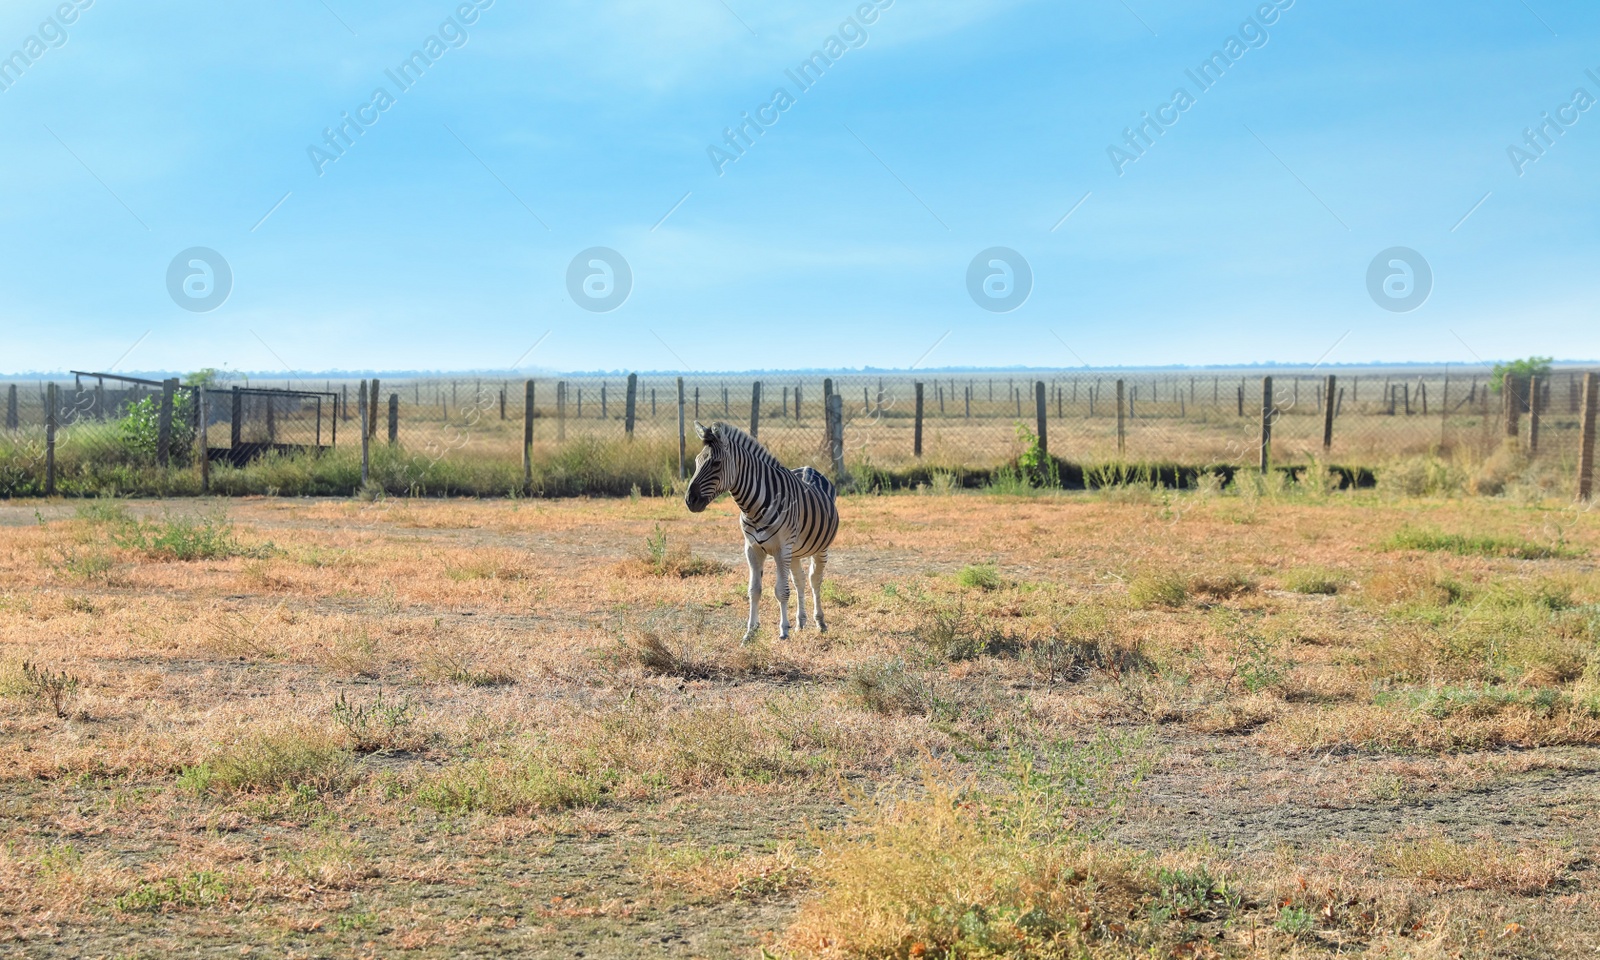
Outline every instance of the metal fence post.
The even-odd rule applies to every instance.
[[[678,470],[680,480],[687,479],[686,466],[685,394],[684,380],[681,376],[676,379],[677,393],[677,414],[679,447],[678,448]]]
[[[1035,383],[1037,432],[1039,448],[1042,454],[1048,456],[1047,419],[1046,415],[1047,407],[1046,387],[1042,380]]]
[[[1584,373],[1582,388],[1582,406],[1579,445],[1578,472],[1578,499],[1587,501],[1592,493],[1597,406],[1600,406],[1600,376],[1592,372]]]
[[[237,457],[242,443],[243,397],[239,387],[232,387],[231,406],[230,447],[233,456]],[[237,460],[234,465],[240,465]]]
[[[632,439],[634,433],[636,413],[637,387],[637,373],[630,373],[627,382],[625,406],[625,430],[628,438]]]
[[[1123,379],[1117,379],[1116,384],[1116,404],[1117,428],[1116,433],[1118,454],[1119,458],[1125,454],[1125,387]]]
[[[157,461],[159,466],[167,467],[170,462],[174,405],[175,395],[178,383],[177,379],[169,378],[162,382],[162,397],[158,422],[158,442]]]
[[[1323,451],[1325,456],[1331,452],[1336,404],[1335,399],[1336,375],[1328,375],[1325,380],[1322,402],[1324,410]]]
[[[57,386],[54,382],[47,384],[46,395],[46,468],[45,493],[46,497],[55,495],[56,479],[56,437],[58,426],[58,401]]]
[[[367,486],[369,479],[370,460],[369,453],[370,434],[367,428],[369,420],[369,409],[368,382],[362,379],[358,393],[358,417],[361,427],[361,480],[363,488]]]
[[[914,456],[921,458],[923,451],[924,390],[924,385],[921,381],[914,383],[915,395],[914,452]]]
[[[752,389],[750,424],[750,435],[754,438],[759,438],[761,381],[754,381]]]
[[[1268,473],[1270,462],[1271,432],[1274,406],[1273,385],[1273,377],[1262,377],[1261,439],[1260,437],[1260,472],[1264,475]]]

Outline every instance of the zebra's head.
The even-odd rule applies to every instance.
[[[718,425],[707,427],[696,421],[694,427],[704,445],[695,461],[695,469],[685,495],[685,503],[690,511],[696,513],[703,512],[717,496],[725,490],[723,472],[726,459],[726,444],[719,434]]]

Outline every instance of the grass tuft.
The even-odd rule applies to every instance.
[[[1185,578],[1173,573],[1140,574],[1129,585],[1128,594],[1129,602],[1137,609],[1149,609],[1161,607],[1172,608],[1180,607],[1187,603],[1190,595],[1190,587]]]
[[[1558,544],[1543,544],[1516,538],[1448,533],[1432,530],[1406,528],[1397,532],[1383,542],[1382,548],[1389,550],[1416,550],[1451,553],[1462,556],[1481,556],[1531,560],[1535,559],[1570,558],[1582,556],[1584,552]]]
[[[963,588],[990,591],[998,589],[1002,586],[1002,581],[996,567],[992,564],[968,565],[958,572],[956,579],[958,584]]]

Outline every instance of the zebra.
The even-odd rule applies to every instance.
[[[693,425],[704,446],[696,458],[694,473],[684,497],[690,512],[702,513],[719,494],[729,492],[740,509],[749,577],[749,618],[744,640],[748,643],[760,624],[757,611],[765,559],[771,555],[776,563],[775,591],[779,608],[779,639],[786,639],[789,633],[788,602],[791,580],[801,583],[801,560],[810,556],[809,586],[817,631],[827,632],[821,604],[823,571],[839,522],[834,485],[821,473],[808,466],[789,471],[752,436],[733,426],[718,421],[708,428],[697,421]],[[797,592],[797,630],[805,626],[805,589]]]

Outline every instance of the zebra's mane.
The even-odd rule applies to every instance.
[[[754,458],[765,465],[770,465],[778,469],[784,469],[782,463],[754,437],[736,426],[720,421],[713,423],[713,429],[720,441],[735,446],[748,453]]]

